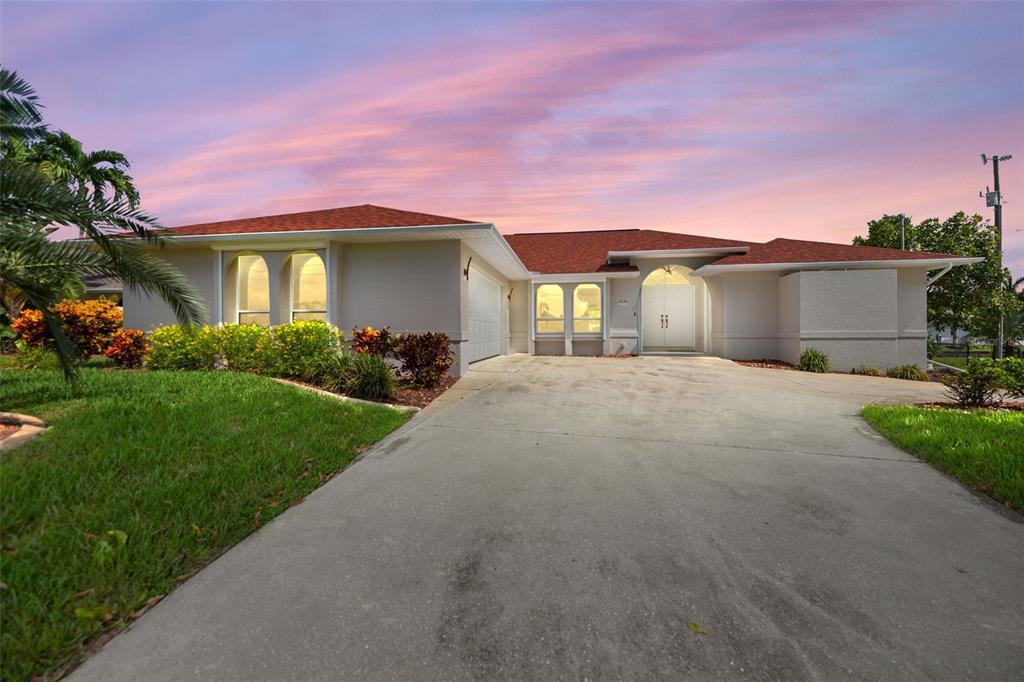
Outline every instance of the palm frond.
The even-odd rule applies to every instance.
[[[42,123],[42,117],[39,110],[42,106],[32,86],[14,71],[5,67],[0,67],[0,135],[11,138],[26,139],[42,136],[46,131],[46,127]]]

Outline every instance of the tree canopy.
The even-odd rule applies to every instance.
[[[65,132],[50,132],[43,122],[38,97],[30,85],[11,70],[0,68],[0,269],[0,296],[9,315],[26,305],[42,311],[66,376],[76,376],[75,353],[51,308],[76,282],[87,276],[118,277],[126,288],[159,295],[171,306],[181,323],[205,322],[206,310],[197,292],[181,273],[143,247],[164,245],[156,219],[138,209],[138,193],[127,173],[128,159],[113,151],[86,153],[79,142]],[[58,226],[77,227],[82,239],[56,242],[48,236]]]

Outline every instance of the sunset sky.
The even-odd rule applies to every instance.
[[[779,236],[847,242],[874,216],[904,211],[916,220],[963,210],[992,216],[977,192],[991,182],[991,166],[982,166],[979,153],[1015,154],[1004,168],[1006,252],[1018,276],[1024,274],[1024,39],[1024,3],[609,3],[125,3],[21,3],[4,0],[1,11],[2,61],[36,86],[51,125],[69,131],[91,148],[113,148],[128,154],[147,209],[166,225],[366,203],[495,222],[502,232],[639,227],[756,240]]]

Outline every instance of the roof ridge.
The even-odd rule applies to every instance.
[[[548,235],[557,234],[570,234],[593,233],[620,232],[636,232],[641,231],[641,228],[610,228],[608,229],[599,229],[595,230],[581,229],[573,230],[551,231],[525,232],[508,233],[506,236]]]

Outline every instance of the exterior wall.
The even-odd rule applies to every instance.
[[[779,351],[779,272],[746,272],[725,274],[707,279],[712,300],[711,345],[712,354],[733,359],[748,359],[777,358]]]
[[[529,353],[531,332],[530,327],[529,288],[531,283],[527,280],[509,281],[511,295],[509,303],[509,353]]]
[[[925,270],[921,269],[902,271],[884,269],[880,270],[806,271],[787,275],[779,281],[780,359],[795,363],[803,349],[813,347],[828,354],[837,370],[848,370],[862,364],[885,368],[903,364],[915,364],[922,368],[926,366],[925,338],[926,334]]]
[[[158,255],[180,270],[200,293],[207,308],[209,319],[216,323],[217,309],[216,302],[216,277],[220,262],[218,253],[208,248],[200,249],[166,249],[159,251]],[[159,296],[151,296],[125,287],[123,295],[124,319],[124,326],[148,331],[160,325],[173,324],[178,321],[171,308]]]
[[[928,334],[927,313],[927,268],[902,268],[897,270],[897,294],[898,298],[897,325],[897,356],[899,364],[914,364],[923,369],[927,367],[927,338]]]
[[[608,346],[610,354],[639,354],[639,316],[640,278],[608,279],[609,291],[608,299],[609,331]]]

